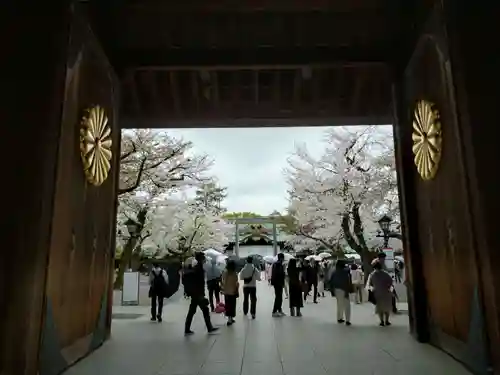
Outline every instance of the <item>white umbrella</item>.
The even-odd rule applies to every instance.
[[[226,264],[226,259],[229,257],[225,255],[221,255],[216,258],[217,264]]]
[[[346,259],[347,258],[360,260],[361,259],[360,255],[351,253],[349,254],[345,254]]]
[[[292,255],[288,253],[282,253],[284,256],[284,261],[287,262],[291,259],[292,259],[296,258]],[[276,255],[277,256],[273,257],[273,261],[277,261],[278,260],[278,256]]]
[[[329,258],[333,256],[331,253],[323,252],[319,254],[318,253],[318,257],[321,257],[319,258],[324,259]]]
[[[216,258],[223,255],[222,253],[214,249],[208,249],[203,251],[203,253],[207,256]]]
[[[309,260],[322,261],[323,259],[323,258],[317,255],[310,255],[305,258],[305,260],[311,261]]]
[[[269,255],[266,256],[264,256],[263,259],[265,262],[271,263],[274,263],[275,261],[273,256]]]

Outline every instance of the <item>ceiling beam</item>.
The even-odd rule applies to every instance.
[[[228,128],[274,127],[329,126],[380,125],[388,125],[392,124],[394,120],[392,114],[375,114],[371,115],[349,116],[334,116],[312,117],[308,116],[286,117],[241,118],[217,116],[209,117],[205,115],[204,116],[187,118],[173,118],[155,117],[145,118],[144,116],[138,117],[133,117],[121,116],[119,124],[121,129],[132,128]]]
[[[132,11],[147,10],[152,8],[157,11],[182,12],[227,12],[250,13],[266,11],[267,12],[292,12],[325,11],[343,13],[357,12],[379,11],[386,8],[386,3],[382,1],[351,0],[347,1],[327,0],[292,1],[288,0],[249,0],[245,1],[223,0],[214,0],[210,1],[204,0],[176,1],[178,0],[166,1],[122,0],[122,4]]]
[[[111,52],[111,58],[118,69],[135,68],[142,68],[148,70],[168,70],[173,66],[181,66],[185,68],[192,66],[225,66],[292,65],[336,64],[343,66],[360,63],[390,63],[392,59],[391,47],[387,45],[366,48],[353,48],[349,47],[327,48],[299,48],[284,50],[269,48],[263,48],[251,50],[185,50],[181,49],[147,50],[128,50]]]

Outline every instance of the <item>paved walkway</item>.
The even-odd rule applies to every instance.
[[[187,302],[181,297],[166,306],[163,324],[149,322],[148,308],[142,307],[117,307],[116,313],[144,314],[135,320],[113,319],[112,339],[101,348],[66,372],[65,375],[94,375],[98,374],[121,375],[296,375],[366,375],[382,374],[429,375],[465,375],[470,373],[450,357],[429,345],[419,344],[408,334],[408,317],[404,315],[394,316],[392,327],[379,327],[371,304],[353,305],[352,326],[338,325],[335,320],[335,305],[331,296],[320,300],[318,306],[308,302],[304,309],[302,318],[271,318],[272,292],[265,282],[258,284],[258,317],[253,321],[241,316],[241,299],[236,325],[225,328],[223,316],[213,315],[213,322],[221,328],[219,334],[207,335],[203,323],[201,314],[197,313],[193,327],[196,335],[185,338],[183,334],[183,322],[187,308]]]

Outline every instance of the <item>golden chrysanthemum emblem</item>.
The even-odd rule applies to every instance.
[[[111,129],[108,125],[108,118],[104,109],[99,106],[94,106],[87,110],[81,122],[80,137],[80,145],[81,155],[87,180],[93,185],[98,186],[102,184],[108,176],[111,167],[112,149]]]
[[[414,112],[413,125],[413,135],[412,133],[414,161],[418,172],[423,180],[431,180],[436,175],[441,157],[442,151],[442,133],[439,113],[432,102],[421,100],[416,103]]]

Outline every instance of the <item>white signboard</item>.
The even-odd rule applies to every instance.
[[[386,256],[385,261],[385,266],[388,271],[393,272],[395,268],[394,260],[394,250],[391,248],[384,248],[383,251],[384,252]]]
[[[139,272],[132,272],[128,271],[124,273],[123,279],[122,298],[122,305],[139,305]]]

